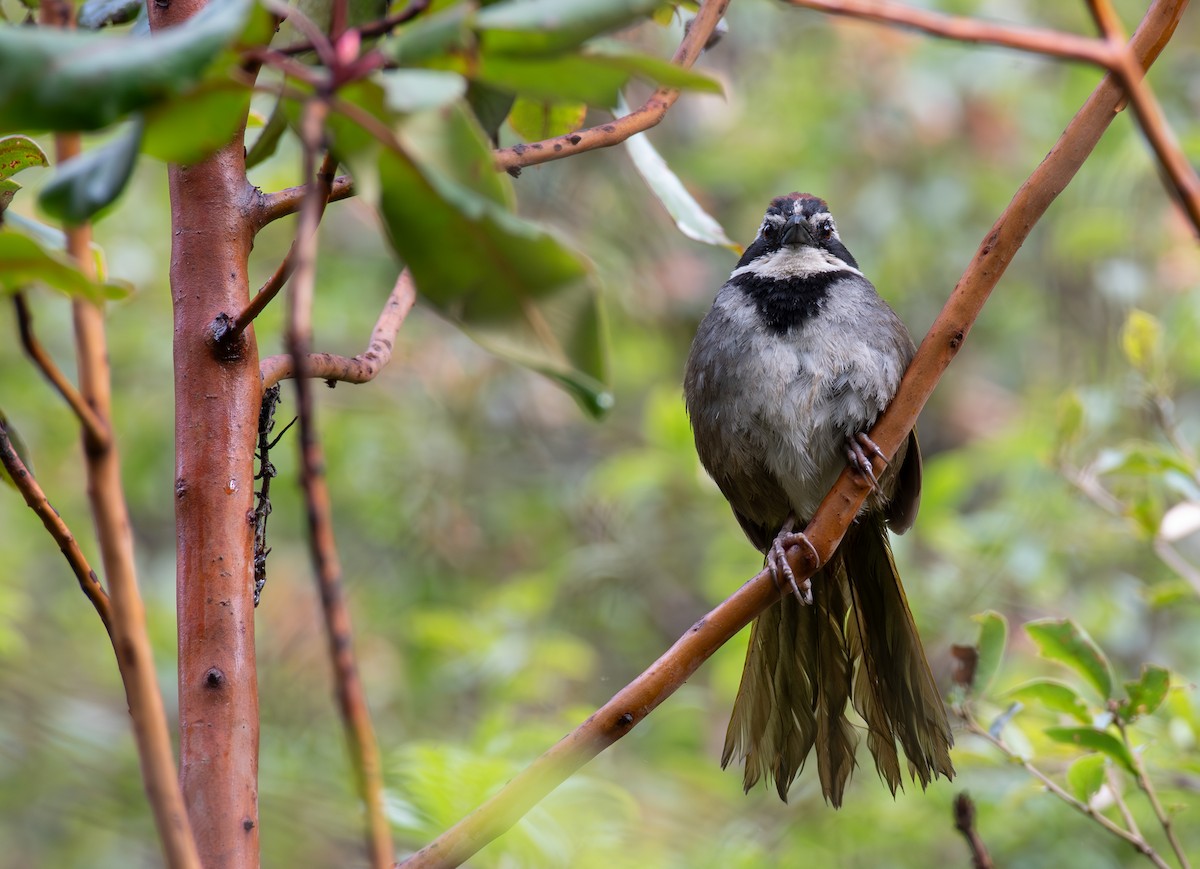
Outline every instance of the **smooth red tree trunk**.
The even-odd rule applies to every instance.
[[[240,132],[230,145],[194,167],[169,167],[173,246],[170,275],[174,321],[178,645],[181,783],[201,858],[205,867],[256,867],[259,863],[257,792],[259,725],[254,634],[253,555],[254,448],[262,389],[257,348],[252,329],[231,350],[217,354],[209,326],[220,313],[239,311],[248,301],[247,263],[253,235],[247,215],[255,194],[245,177],[243,137]],[[204,0],[169,0],[168,5],[148,4],[153,28],[178,24],[204,7]]]

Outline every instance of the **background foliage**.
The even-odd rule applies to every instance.
[[[391,366],[373,385],[323,392],[320,415],[363,671],[385,754],[391,809],[402,848],[418,848],[588,714],[761,565],[695,459],[678,385],[690,337],[735,256],[683,238],[618,147],[523,171],[514,185],[522,215],[554,227],[596,263],[607,317],[615,407],[596,423],[548,381],[489,355],[426,307],[406,322]],[[1152,539],[1167,508],[1200,500],[1196,463],[1188,448],[1200,438],[1200,257],[1128,118],[1120,118],[1015,261],[921,421],[927,476],[920,520],[896,551],[935,671],[949,691],[950,644],[976,642],[975,612],[998,610],[1014,625],[1002,669],[975,710],[986,723],[1010,704],[1003,692],[1037,676],[1087,682],[1039,655],[1019,624],[1041,617],[1073,618],[1106,650],[1120,683],[1152,661],[1173,673],[1164,706],[1134,726],[1133,737],[1168,809],[1194,804],[1200,787],[1197,590],[1156,555]],[[919,339],[992,221],[1096,82],[1098,72],[997,50],[951,45],[753,0],[732,4],[728,34],[698,65],[724,83],[726,96],[687,92],[650,139],[734,240],[749,241],[770,196],[798,188],[827,197],[855,256]],[[1131,866],[1141,858],[1054,799],[982,741],[962,734],[955,752],[958,780],[891,798],[866,763],[835,814],[806,774],[785,807],[764,789],[742,796],[737,775],[716,767],[745,641],[731,643],[647,721],[471,863],[480,866],[762,866],[801,860],[846,867],[966,865],[967,853],[950,820],[953,794],[968,789],[979,807],[978,828],[1000,866]],[[108,641],[34,517],[8,489],[0,501],[0,835],[0,866],[154,866],[159,859]],[[360,835],[301,530],[291,442],[277,447],[269,579],[258,615],[263,724],[261,818],[265,865],[348,865]],[[96,228],[113,276],[138,287],[110,311],[115,410],[164,695],[174,697],[174,539],[168,210],[162,165],[141,162],[125,195]],[[319,348],[358,353],[396,273],[381,230],[363,204],[350,200],[323,227],[316,318]],[[82,538],[88,528],[73,421],[8,340],[0,343],[0,395],[52,500]],[[1200,158],[1198,24],[1188,17],[1150,77],[1191,157]],[[1081,751],[1049,740],[1043,729],[1068,720],[1031,702],[1008,722],[1005,739],[1058,777]],[[59,296],[33,297],[40,337],[66,361],[70,312]],[[250,175],[266,191],[298,182],[298,154],[286,144]],[[292,236],[285,220],[258,237],[251,282],[273,271]],[[1033,4],[958,1],[941,8],[1033,22]],[[679,21],[629,34],[643,51],[667,57],[681,34]],[[1037,22],[1090,33],[1083,6],[1037,9]],[[277,306],[256,324],[266,354],[279,345]],[[1166,851],[1143,799],[1127,797],[1149,839]],[[468,258],[471,249],[450,237],[437,255]],[[1184,842],[1200,853],[1200,833],[1181,814]],[[31,168],[20,180],[35,192],[48,172]],[[13,210],[30,214],[34,197],[21,195]]]

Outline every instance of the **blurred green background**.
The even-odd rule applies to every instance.
[[[403,327],[391,365],[373,384],[319,391],[319,415],[360,662],[385,759],[389,801],[401,852],[416,849],[461,816],[653,661],[681,632],[761,567],[694,455],[679,383],[693,330],[736,258],[682,237],[619,147],[525,170],[516,183],[522,213],[555,228],[596,263],[608,313],[615,408],[597,424],[549,381],[491,357],[445,321],[419,306]],[[917,527],[896,542],[897,558],[936,675],[949,688],[950,645],[976,642],[974,614],[993,608],[1014,625],[1008,655],[989,696],[975,706],[985,722],[1005,708],[1004,690],[1034,676],[1073,677],[1038,656],[1018,625],[1038,617],[1072,617],[1106,649],[1120,678],[1133,679],[1145,661],[1171,669],[1174,687],[1162,709],[1136,726],[1133,740],[1189,848],[1200,855],[1200,828],[1190,822],[1200,787],[1198,590],[1156,556],[1152,540],[1165,509],[1200,497],[1191,445],[1200,441],[1200,264],[1191,229],[1174,208],[1131,118],[1122,114],[1017,257],[920,421],[927,476]],[[697,66],[725,82],[726,98],[686,93],[650,139],[734,240],[749,242],[770,197],[799,188],[827,198],[852,252],[919,341],[993,221],[1099,79],[1098,71],[993,49],[945,43],[756,0],[737,0],[728,12],[729,33]],[[1142,864],[1142,857],[1054,798],[985,743],[963,734],[953,754],[959,778],[890,797],[865,755],[840,812],[826,808],[809,769],[785,806],[765,788],[742,795],[739,775],[716,762],[741,668],[745,634],[726,646],[660,709],[469,864],[481,867],[967,866],[970,858],[950,816],[953,796],[966,789],[979,805],[978,830],[1000,866],[1109,867]],[[0,866],[123,867],[160,864],[109,641],[49,538],[13,491],[0,492]],[[276,447],[268,581],[257,616],[262,720],[260,807],[264,865],[360,866],[360,827],[304,542],[292,435]],[[174,704],[174,547],[169,214],[163,166],[145,160],[121,202],[95,229],[113,274],[139,287],[134,298],[109,306],[115,413],[152,636],[168,708]],[[369,209],[352,200],[332,206],[323,230],[315,325],[320,350],[359,353],[397,271]],[[0,312],[0,403],[26,441],[42,484],[95,562],[75,428],[69,414],[20,354],[12,310]],[[1190,15],[1149,77],[1190,157],[1200,159],[1200,24]],[[1084,5],[947,1],[938,8],[1092,33]],[[1007,727],[1006,738],[1056,777],[1078,753],[1040,734],[1057,716],[1025,709]],[[41,292],[32,297],[39,337],[70,370],[69,304]],[[294,231],[288,219],[258,237],[251,275],[260,282],[276,267]],[[251,174],[264,191],[298,183],[299,154],[286,148]],[[645,25],[630,38],[666,57],[682,29]],[[1156,849],[1169,851],[1145,801],[1125,778],[1130,807]],[[278,303],[257,324],[263,356],[280,351]],[[1149,342],[1121,341],[1132,308],[1154,316]],[[1131,28],[1145,4],[1120,3]],[[281,420],[295,408],[286,383]],[[449,239],[445,256],[470,256]]]

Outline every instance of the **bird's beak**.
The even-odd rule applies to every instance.
[[[781,242],[784,245],[813,245],[815,242],[807,223],[802,215],[793,215],[784,226]]]

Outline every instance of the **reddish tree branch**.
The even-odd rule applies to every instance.
[[[955,827],[963,836],[966,841],[972,857],[972,869],[994,869],[994,864],[981,837],[975,827],[975,821],[976,813],[975,806],[968,794],[964,791],[959,793],[954,800],[953,809]]]
[[[594,149],[613,146],[660,123],[680,95],[680,89],[661,86],[637,109],[611,122],[549,139],[496,150],[494,156],[497,170],[511,171],[563,158]],[[704,0],[671,61],[682,68],[690,68],[697,60],[728,6],[729,0]]]
[[[371,381],[390,361],[397,333],[416,300],[416,289],[409,272],[405,269],[398,278],[373,329],[367,348],[364,352],[353,357],[324,353],[307,353],[303,361],[305,376],[329,381],[364,383]],[[294,358],[286,353],[265,358],[260,367],[264,389],[295,376]]]
[[[1128,47],[1124,30],[1116,13],[1108,0],[1089,0],[1089,7],[1115,59],[1113,70],[1119,77],[1138,121],[1159,162],[1170,179],[1184,209],[1192,222],[1194,232],[1200,237],[1200,179],[1180,147],[1153,92],[1144,81],[1145,71]]]
[[[889,0],[786,0],[789,4],[835,15],[913,29],[935,36],[959,42],[991,44],[1029,52],[1085,62],[1107,68],[1113,68],[1115,61],[1112,49],[1101,40],[1056,31],[982,21],[971,17],[951,15],[912,7]]]
[[[49,502],[44,492],[13,447],[4,421],[0,418],[0,462],[27,504],[41,520],[59,547],[75,575],[82,591],[95,608],[110,638],[114,638],[112,606],[108,596],[80,548],[76,539],[58,512]]]
[[[176,577],[181,781],[203,864],[207,867],[255,867],[259,865],[258,773],[260,736],[253,597],[254,568],[253,527],[257,425],[262,398],[257,344],[252,329],[220,349],[212,339],[211,325],[219,313],[242,310],[249,298],[247,266],[253,242],[256,192],[246,179],[244,130],[238,130],[227,145],[195,165],[168,167],[172,245],[170,277],[174,324]],[[200,12],[208,0],[173,0],[147,4],[152,31],[180,24]]]
[[[694,625],[665,655],[473,812],[402,864],[408,868],[458,866],[510,827],[563,780],[635,726],[690,677],[713,652],[779,597],[779,590],[765,569]],[[1110,75],[1094,91],[1041,164],[1025,182],[988,233],[917,352],[896,397],[870,434],[889,458],[916,423],[919,412],[962,343],[991,292],[1039,218],[1072,179],[1113,118],[1124,92]],[[860,477],[847,469],[830,492],[805,531],[823,563],[832,554],[870,490]],[[1174,31],[1187,0],[1155,0],[1134,38],[1133,49],[1147,67],[1155,59]],[[816,565],[794,563],[797,579],[811,575]],[[789,555],[799,557],[798,546]]]
[[[33,331],[32,316],[25,294],[18,291],[13,297],[21,343],[26,353],[36,366],[51,383],[71,408],[89,438],[106,446],[111,435],[104,423],[82,397],[38,341]]]
[[[285,338],[296,381],[301,459],[301,484],[305,498],[310,547],[328,635],[337,698],[367,823],[366,836],[371,865],[379,869],[391,866],[395,857],[384,804],[382,763],[353,649],[353,632],[342,584],[342,572],[333,531],[331,500],[324,472],[325,461],[316,430],[311,384],[305,366],[312,338],[312,299],[315,280],[316,236],[325,192],[313,182],[302,201],[296,234],[295,251],[296,270],[288,298],[287,325]],[[329,104],[315,98],[306,104],[301,122],[301,139],[304,146],[305,177],[311,177]]]
[[[250,211],[250,219],[255,233],[270,223],[297,212],[302,204],[307,188],[305,184],[266,194],[259,193]],[[332,181],[327,202],[341,201],[355,195],[353,180],[350,176],[336,176]]]

